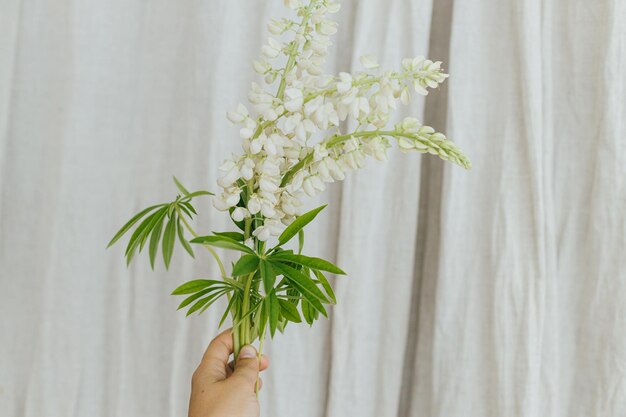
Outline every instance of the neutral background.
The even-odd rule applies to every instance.
[[[372,163],[323,195],[332,206],[310,230],[308,251],[334,260],[351,275],[336,281],[339,303],[329,319],[311,329],[293,327],[266,347],[273,361],[261,397],[264,416],[575,417],[623,417],[626,412],[626,8],[624,0],[345,0],[328,70],[332,72],[357,68],[360,54],[378,53],[384,66],[397,67],[402,57],[424,54],[444,61],[452,75],[446,87],[406,111],[447,132],[472,158],[475,168],[468,172],[427,157],[394,153],[389,164]],[[122,259],[123,248],[103,249],[114,231],[139,208],[174,197],[173,173],[192,188],[214,188],[217,164],[240,145],[236,129],[225,121],[224,113],[246,97],[268,19],[284,12],[280,0],[107,0],[0,0],[0,415],[9,417],[44,416],[134,417],[186,415],[190,377],[208,341],[216,334],[217,310],[186,320],[169,292],[186,279],[215,276],[216,270],[202,253],[195,263],[178,251],[171,271],[150,272],[145,256],[127,270]],[[204,202],[199,230],[223,230],[228,221]]]

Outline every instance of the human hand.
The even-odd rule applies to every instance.
[[[258,417],[260,413],[259,403],[256,393],[256,386],[259,372],[265,370],[269,364],[268,358],[264,355],[259,362],[256,349],[251,346],[244,346],[241,350],[234,371],[229,363],[229,357],[233,351],[231,330],[227,330],[215,338],[209,345],[200,364],[194,373],[192,379],[192,389],[189,408],[189,417]],[[259,379],[259,390],[262,386],[262,380]]]

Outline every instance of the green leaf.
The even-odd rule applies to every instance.
[[[279,300],[276,295],[275,291],[271,291],[266,299],[269,315],[270,333],[272,338],[273,338],[277,328],[280,316],[281,310]]]
[[[203,298],[198,301],[187,311],[186,316],[188,316],[201,309],[203,311],[211,305],[227,292],[227,290],[224,290],[213,293],[205,298]]]
[[[183,195],[188,196],[190,193],[179,181],[174,175],[173,178],[173,179],[177,187],[181,192]]]
[[[306,213],[300,216],[292,223],[287,227],[279,237],[279,245],[283,245],[289,241],[292,238],[302,229],[316,217],[318,213],[324,209],[327,205],[324,205]]]
[[[268,320],[269,316],[268,307],[268,303],[264,302],[259,304],[259,309],[256,314],[255,319],[255,333],[258,335],[259,337],[266,327]],[[266,301],[265,297],[263,300]]]
[[[165,218],[165,211],[164,214],[160,219],[156,225],[155,225],[151,234],[150,242],[149,247],[149,254],[151,267],[154,271],[154,266],[162,232],[164,222]]]
[[[231,297],[226,309],[222,316],[218,325],[218,329],[221,328],[228,316],[228,315],[233,308],[236,302],[236,298],[239,296],[235,293]]]
[[[315,311],[307,300],[302,300],[302,301],[301,305],[302,315],[307,323],[311,326],[313,323],[315,319]]]
[[[244,240],[244,236],[242,233],[236,232],[213,232],[214,235],[219,236],[226,237],[239,242],[243,242]]]
[[[210,288],[203,290],[196,293],[188,297],[180,303],[180,304],[177,309],[178,310],[182,309],[196,300],[208,294],[213,291],[217,291],[217,288]]]
[[[225,282],[214,280],[193,280],[185,283],[175,289],[171,294],[174,295],[183,295],[195,293],[204,289],[210,287],[218,285],[223,285]]]
[[[166,211],[165,207],[154,214],[155,215],[150,216],[152,220],[146,227],[141,235],[139,239],[140,243],[139,248],[140,253],[143,249],[145,244],[148,238],[153,231],[155,227],[161,219],[165,216]]]
[[[259,267],[264,287],[265,293],[268,294],[271,292],[274,286],[276,278],[276,273],[273,269],[270,263],[265,260],[261,260]]]
[[[336,298],[333,290],[332,287],[327,279],[324,274],[320,271],[315,270],[313,271],[317,278],[320,282],[328,296],[330,297],[334,305],[335,303],[336,305]]]
[[[197,213],[195,209],[190,202],[181,202],[181,206],[185,207],[186,208],[191,212],[196,215],[197,215]],[[190,215],[189,217],[191,217]]]
[[[301,272],[283,263],[277,262],[272,262],[272,267],[278,272],[284,275],[284,276],[304,297],[310,301],[314,300],[318,300],[322,302],[329,303],[326,297],[309,277],[305,275]]]
[[[300,265],[305,266],[314,270],[320,270],[342,275],[346,275],[346,273],[342,270],[333,264],[325,260],[318,258],[301,255],[289,254],[283,252],[279,252],[273,255],[268,259],[280,261],[285,261]]]
[[[298,233],[299,242],[298,249],[298,254],[301,254],[304,246],[305,241],[304,240],[305,236],[304,235],[304,229],[301,229]]]
[[[176,215],[172,213],[169,220],[164,233],[162,245],[162,251],[164,262],[166,269],[168,269],[172,258],[176,236],[177,230],[177,222]]]
[[[167,204],[158,204],[160,205],[155,205],[147,208],[143,210],[139,213],[134,216],[120,229],[107,245],[107,248],[112,246],[116,242],[137,222],[147,214],[157,208],[165,206]]]
[[[278,299],[282,316],[286,318],[286,319],[295,323],[299,323],[302,321],[299,313],[295,305],[287,301],[280,299]]]
[[[177,227],[178,233],[178,237],[180,242],[186,251],[189,253],[192,258],[196,258],[195,257],[193,250],[187,240],[184,236],[183,233],[183,229],[180,222],[180,219],[178,219],[178,223]]]
[[[185,202],[189,201],[191,199],[199,196],[208,195],[213,195],[215,194],[207,191],[196,191],[185,196]]]
[[[233,268],[232,275],[236,277],[250,274],[256,271],[259,265],[259,259],[257,255],[250,254],[248,255],[243,255],[237,262]]]
[[[177,204],[177,209],[181,211],[182,213],[186,214],[189,219],[193,218],[191,213],[187,208],[186,206],[181,203],[182,204]]]
[[[144,219],[134,232],[129,241],[125,254],[127,261],[127,265],[131,265],[130,264],[135,254],[137,247],[141,245],[144,240],[145,236],[150,233],[151,229],[153,226],[157,217],[161,215],[161,211],[166,211],[168,208],[163,208],[158,211],[150,215]]]
[[[206,236],[202,237],[199,237],[192,240],[191,243],[198,244],[205,244],[213,246],[227,249],[236,250],[250,254],[254,254],[254,251],[250,248],[241,243],[227,237],[223,236]]]

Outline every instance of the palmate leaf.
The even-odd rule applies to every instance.
[[[155,210],[157,208],[165,206],[167,204],[158,204],[160,205],[155,205],[147,208],[143,210],[139,213],[134,216],[118,231],[108,244],[106,248],[110,247],[118,241],[133,225],[151,211]]]
[[[133,234],[132,234],[126,249],[125,254],[128,266],[130,264],[135,254],[137,249],[142,250],[147,237],[150,233],[157,222],[161,218],[167,213],[167,207],[163,207],[147,217],[142,221]]]
[[[190,201],[195,197],[214,194],[207,191],[198,191],[191,193],[174,177],[174,182],[179,190],[185,196],[178,196],[174,202],[150,206],[131,218],[112,238],[107,247],[112,246],[138,223],[140,223],[132,233],[125,251],[127,266],[131,263],[136,253],[140,253],[148,242],[150,264],[153,269],[160,244],[162,248],[162,254],[165,266],[169,269],[174,250],[174,246],[177,239],[190,256],[194,256],[193,249],[185,237],[180,217],[185,215],[190,218],[197,213]]]

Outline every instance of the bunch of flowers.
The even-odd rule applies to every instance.
[[[193,256],[191,243],[204,246],[213,255],[221,271],[221,279],[193,280],[177,288],[173,294],[187,296],[179,308],[188,307],[188,314],[202,312],[224,295],[229,300],[220,324],[232,317],[235,358],[240,347],[260,339],[261,343],[268,332],[273,337],[277,329],[283,331],[288,322],[312,324],[320,315],[326,315],[325,305],[336,301],[325,274],[345,274],[342,270],[328,261],[303,255],[304,228],[324,207],[302,214],[303,199],[322,193],[328,183],[343,180],[348,172],[363,167],[369,157],[385,162],[389,149],[396,145],[401,152],[430,153],[469,169],[471,163],[456,146],[442,134],[410,117],[388,128],[391,113],[399,106],[410,104],[412,92],[425,96],[449,76],[441,70],[441,62],[433,62],[421,57],[404,59],[398,71],[382,70],[374,56],[361,57],[363,70],[354,74],[343,72],[335,76],[324,73],[325,60],[331,43],[330,36],[337,32],[337,23],[327,17],[340,10],[339,4],[331,0],[285,0],[285,5],[297,13],[296,19],[272,20],[268,26],[271,36],[253,67],[263,80],[263,86],[253,83],[249,96],[250,108],[242,104],[228,114],[228,119],[240,127],[242,153],[233,156],[220,167],[219,192],[213,199],[214,208],[229,214],[239,231],[200,236],[188,223],[197,213],[192,203],[195,198],[212,193],[205,191],[190,192],[174,178],[180,193],[174,202],[150,207],[132,218],[112,239],[110,246],[138,223],[126,249],[127,262],[148,243],[151,264],[153,268],[159,245],[168,268],[176,240]],[[228,274],[214,247],[238,251],[243,254]],[[286,249],[285,245],[296,236],[300,237],[297,251]],[[185,230],[194,237],[189,243]]]

